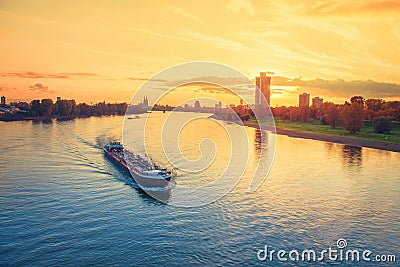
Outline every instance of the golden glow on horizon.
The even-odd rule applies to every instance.
[[[170,91],[159,100],[156,104],[165,105],[171,105],[171,103],[176,103],[173,105],[179,105],[183,107],[185,103],[193,106],[195,98],[199,98],[201,106],[212,106],[219,101],[221,101],[223,106],[231,104],[238,105],[240,102],[240,96],[232,92],[228,89],[219,86],[201,83],[194,84],[190,84],[177,87]],[[254,97],[251,95],[247,95],[250,99],[246,101],[252,101]]]
[[[267,2],[235,0],[231,1],[189,2],[111,2],[85,1],[63,4],[50,1],[2,1],[0,5],[0,59],[0,95],[5,95],[8,100],[25,100],[60,97],[90,103],[105,100],[109,102],[123,101],[128,102],[143,80],[170,66],[189,61],[209,61],[221,63],[234,67],[252,79],[261,71],[273,71],[278,78],[272,77],[271,105],[296,105],[299,92],[310,91],[311,97],[318,96],[330,101],[343,102],[353,95],[361,95],[392,100],[400,100],[400,28],[400,2],[380,0],[362,1],[307,1],[299,3],[291,0]],[[298,82],[288,86],[278,82],[280,77],[294,78],[299,77],[309,82]],[[331,84],[339,79],[347,81],[365,81],[362,85],[346,84],[338,88]],[[231,102],[230,96],[221,94],[227,103]],[[386,84],[373,84],[370,80]],[[327,81],[322,84],[317,78]],[[173,100],[169,105],[178,105]],[[149,95],[150,103],[155,100]]]

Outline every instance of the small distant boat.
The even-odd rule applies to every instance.
[[[133,178],[136,183],[145,188],[163,188],[171,186],[171,183],[176,174],[173,170],[168,170],[165,168],[161,168],[149,160],[143,158],[139,155],[125,149],[121,143],[117,142],[112,142],[112,143],[105,145],[103,149],[106,156],[110,159],[125,172]]]
[[[139,119],[140,117],[136,115],[137,116],[132,117],[128,117],[128,119]]]

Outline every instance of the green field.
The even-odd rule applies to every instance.
[[[322,125],[319,120],[315,120],[303,123],[301,122],[293,122],[276,119],[275,121],[276,127],[281,129],[290,130],[301,132],[307,132],[326,135],[333,136],[341,136],[361,140],[365,140],[388,143],[400,143],[400,124],[396,123],[393,124],[393,130],[389,133],[381,134],[375,133],[371,123],[369,122],[364,123],[364,126],[361,130],[357,135],[351,135],[344,129],[340,126],[334,129],[327,125]],[[256,123],[255,120],[249,120],[250,123]],[[262,121],[260,124],[263,125]]]

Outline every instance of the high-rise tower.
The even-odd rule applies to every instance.
[[[312,100],[312,106],[319,108],[323,103],[323,98],[318,97],[314,97]]]
[[[256,109],[259,106],[265,107],[269,107],[270,105],[270,92],[271,76],[267,76],[265,72],[260,72],[260,76],[256,78],[256,86],[260,89],[255,91],[255,105]],[[261,91],[262,97],[260,94]]]
[[[299,107],[304,106],[309,107],[310,97],[310,95],[309,94],[304,92],[305,93],[299,94]]]

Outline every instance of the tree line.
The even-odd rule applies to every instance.
[[[44,99],[40,100],[33,100],[29,103],[25,102],[17,102],[12,104],[24,113],[18,113],[18,116],[25,115],[23,116],[40,117],[66,117],[89,116],[118,115],[124,115],[127,108],[127,103],[110,103],[100,102],[93,105],[89,105],[85,103],[76,104],[75,100],[59,100],[54,103],[52,99]]]
[[[272,111],[275,117],[285,120],[299,122],[306,122],[312,119],[321,121],[321,124],[329,125],[333,128],[341,126],[352,134],[358,133],[364,125],[365,120],[372,122],[375,132],[380,133],[388,132],[392,130],[392,122],[400,122],[400,101],[385,101],[381,99],[366,99],[361,96],[354,96],[343,104],[335,104],[331,102],[326,102],[318,107],[313,106],[287,107],[286,106],[271,108]]]

